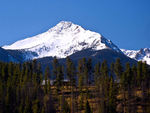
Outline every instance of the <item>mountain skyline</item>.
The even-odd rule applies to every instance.
[[[117,52],[121,52],[121,50],[109,40],[105,38],[101,34],[88,30],[86,30],[80,26],[68,21],[61,21],[55,26],[51,28],[47,31],[38,35],[21,40],[18,41],[10,45],[6,45],[2,47],[5,49],[16,50],[22,50],[34,52],[38,55],[30,59],[36,58],[50,57],[49,56],[53,57],[55,56],[59,58],[66,58],[66,57],[71,55],[76,52],[79,51],[87,49],[98,50],[107,49],[111,49]]]
[[[86,0],[79,1],[81,0],[71,1],[65,0],[61,1],[57,0],[53,1],[49,0],[41,1],[33,2],[35,1],[28,1],[20,2],[19,0],[15,0],[12,2],[4,1],[0,1],[0,31],[1,31],[0,35],[1,39],[0,42],[0,46],[8,45],[19,40],[39,34],[47,30],[53,26],[57,23],[62,20],[69,21],[82,26],[87,29],[97,32],[103,35],[114,42],[119,48],[132,49],[139,50],[137,49],[143,48],[150,47],[150,22],[149,24],[150,16],[150,6],[149,8],[150,1],[148,0],[141,1],[141,0],[130,0],[122,1],[118,0],[112,1],[96,0],[90,1],[91,0]]]
[[[150,48],[143,48],[139,50],[131,50],[121,49],[122,52],[129,57],[138,61],[146,61],[148,65],[149,64],[150,66]]]
[[[142,47],[138,49],[132,49],[134,48],[129,49],[125,48],[121,48],[119,49],[132,51],[137,51],[141,49],[148,48],[150,48],[150,47]],[[19,40],[16,40],[16,41],[9,44],[2,45],[1,47],[4,47],[8,45],[11,45],[17,42]],[[60,21],[57,25],[63,22],[75,24],[70,21],[66,21],[62,20],[64,21]],[[46,32],[46,31],[44,31],[41,33],[39,33],[35,35],[28,37],[28,38],[31,38],[40,34],[42,34]],[[49,31],[55,26],[51,27],[50,29],[46,30]],[[27,38],[27,37],[25,37],[20,40],[23,40]],[[86,29],[84,28],[80,26],[82,29]],[[74,24],[78,26],[80,25]],[[96,31],[91,31],[94,32]],[[6,49],[7,49],[7,48],[6,47]],[[11,49],[12,49],[12,48],[11,47]]]
[[[77,54],[75,53],[89,49],[93,51],[97,51],[101,50],[108,49],[115,51],[122,54],[122,52],[129,57],[138,61],[147,61],[148,64],[150,64],[150,49],[148,48],[142,49],[137,51],[133,50],[119,49],[111,40],[104,38],[105,37],[100,34],[89,30],[87,30],[81,26],[68,21],[61,21],[56,25],[45,32],[42,33],[35,36],[26,38],[26,39],[16,41],[16,42],[10,45],[6,45],[2,47],[3,49],[10,50],[14,50],[21,51],[21,53],[24,57],[22,58],[25,60],[29,60],[47,57],[52,57],[56,56],[58,58],[67,58],[65,57],[70,56],[73,54]]]
[[[137,51],[141,49],[148,48],[150,48],[150,44],[149,46],[146,46],[138,48],[129,48],[131,49],[123,48],[121,47],[120,49],[132,50],[131,51],[133,50],[134,52],[134,50]],[[24,37],[19,40],[22,40],[23,40],[27,38],[28,37],[33,37],[43,33],[46,31],[48,31],[49,29],[42,32],[37,33],[33,35]],[[4,44],[0,46],[2,47],[6,45],[10,45],[18,41],[18,40],[15,40],[15,41],[8,44]],[[63,22],[69,22],[73,23],[70,21],[65,21],[63,20],[58,23]],[[115,42],[117,40],[112,40]],[[91,30],[94,32],[96,31]],[[52,25],[52,27],[53,27],[53,26]],[[88,27],[88,29],[89,29],[89,28]],[[118,45],[118,47],[119,47],[119,46]]]

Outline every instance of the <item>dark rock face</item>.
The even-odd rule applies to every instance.
[[[128,62],[132,65],[132,64],[136,64],[137,62],[137,61],[128,57],[122,53],[119,53],[110,49],[106,49],[97,51],[93,51],[92,49],[87,49],[85,50],[84,50],[77,52],[74,54],[70,56],[69,56],[73,61],[76,66],[77,66],[78,62],[78,60],[83,58],[84,57],[88,59],[89,58],[93,59],[92,60],[93,65],[94,65],[98,62],[103,62],[105,59],[107,62],[109,66],[112,62],[115,62],[117,58],[120,58],[122,64],[125,65],[127,61]],[[48,65],[52,68],[53,57],[44,57],[46,58],[41,58],[36,60],[41,63],[43,67],[43,68],[47,66]],[[61,64],[65,65],[66,61],[65,57],[64,59],[58,59],[60,64]]]
[[[107,62],[109,66],[113,61],[114,63],[117,58],[120,58],[122,64],[125,65],[126,62],[128,62],[132,64],[136,64],[138,62],[128,57],[122,53],[121,52],[117,52],[111,49],[105,49],[96,51],[92,49],[84,49],[86,50],[82,50],[75,53],[69,56],[73,61],[76,66],[77,66],[78,60],[83,58],[84,56],[86,59],[91,58],[92,60],[93,65],[94,65],[98,62],[103,62],[105,59]],[[28,60],[25,59],[25,54],[29,54],[25,51],[11,50],[5,50],[1,48],[0,49],[0,61],[8,62],[12,61],[13,62],[18,62],[22,63]],[[42,67],[42,69],[43,71],[48,64],[52,69],[52,67],[53,57],[43,57],[45,58],[40,58],[36,60],[41,63]],[[66,61],[66,59],[64,58],[60,59],[58,59],[60,64],[65,65]],[[30,53],[33,54],[34,56],[34,53]]]

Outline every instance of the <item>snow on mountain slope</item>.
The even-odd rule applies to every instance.
[[[129,57],[134,59],[138,61],[146,61],[148,65],[149,64],[150,66],[150,48],[143,48],[145,49],[136,50],[138,51],[134,50],[129,50],[121,49],[123,53]]]
[[[36,58],[41,58],[49,56],[56,56],[59,58],[64,58],[78,51],[79,51],[90,48],[94,50],[109,49],[111,49],[115,51],[120,52],[122,53],[120,49],[109,40],[108,40],[102,36],[98,33],[83,29],[81,26],[74,24],[70,22],[64,21],[62,21],[59,23],[54,27],[48,30],[47,32],[22,40],[16,42],[11,45],[3,46],[4,49],[18,50],[22,50],[29,51],[37,53],[37,56],[31,58],[31,59]]]

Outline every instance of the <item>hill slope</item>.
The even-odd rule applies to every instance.
[[[8,62],[12,62],[10,61],[14,62],[18,62],[18,60],[10,54],[9,53],[9,52],[0,47],[0,61]]]

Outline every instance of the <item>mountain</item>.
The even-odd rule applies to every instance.
[[[10,54],[8,53],[10,52],[8,52],[2,48],[0,46],[0,61],[9,62],[19,62],[17,59]]]
[[[99,62],[101,62],[101,63],[105,60],[106,60],[108,65],[110,66],[111,63],[116,61],[117,58],[120,58],[122,65],[125,66],[126,62],[130,62],[131,66],[132,64],[136,64],[137,62],[136,60],[132,59],[121,53],[119,53],[110,49],[97,50],[95,51],[94,49],[94,51],[91,49],[84,49],[86,50],[82,50],[75,53],[69,56],[72,60],[74,63],[76,67],[77,65],[79,60],[83,58],[87,58],[85,59],[91,58],[92,60],[92,64],[93,66]],[[42,65],[42,70],[45,70],[46,66],[50,66],[51,70],[53,67],[52,65],[53,61],[53,57],[43,57],[45,58],[41,58],[37,59],[37,62],[40,62]],[[62,59],[58,59],[59,63],[63,65],[64,67],[66,63],[66,59],[64,58],[60,58]]]
[[[122,53],[120,49],[114,44],[109,40],[108,40],[98,33],[90,31],[91,30],[86,30],[80,26],[66,21],[61,21],[61,22],[57,24],[57,25],[50,29],[48,31],[38,35],[29,38],[23,39],[25,40],[20,40],[10,45],[3,46],[4,49],[23,51],[29,53],[29,54],[24,55],[25,59],[31,59],[47,57],[52,57],[56,56],[59,58],[65,58],[79,51],[81,51],[87,49],[91,49],[95,51],[106,49],[110,49],[119,53]]]
[[[129,57],[138,61],[146,61],[148,65],[149,64],[150,66],[150,48],[143,48],[139,50],[131,50],[121,49],[123,53]]]
[[[23,62],[27,61],[32,60],[33,57],[37,56],[37,54],[35,52],[23,50],[6,50],[9,54],[15,57],[19,62]]]
[[[76,65],[78,61],[78,60],[84,57],[87,58],[91,58],[94,64],[100,61],[101,63],[103,60],[107,60],[108,64],[115,62],[116,58],[120,58],[123,64],[127,63],[125,62],[129,62],[132,64],[137,62],[135,60],[130,58],[123,54],[123,52],[114,44],[109,40],[105,38],[100,34],[89,30],[86,30],[80,26],[66,21],[61,21],[61,22],[57,24],[57,25],[45,32],[41,34],[22,40],[20,40],[10,45],[3,46],[4,49],[10,54],[16,58],[21,62],[22,62],[35,59],[42,64],[43,71],[45,66],[49,65],[51,66],[54,56],[56,56],[61,64],[65,64],[65,58],[68,56],[73,60]]]

